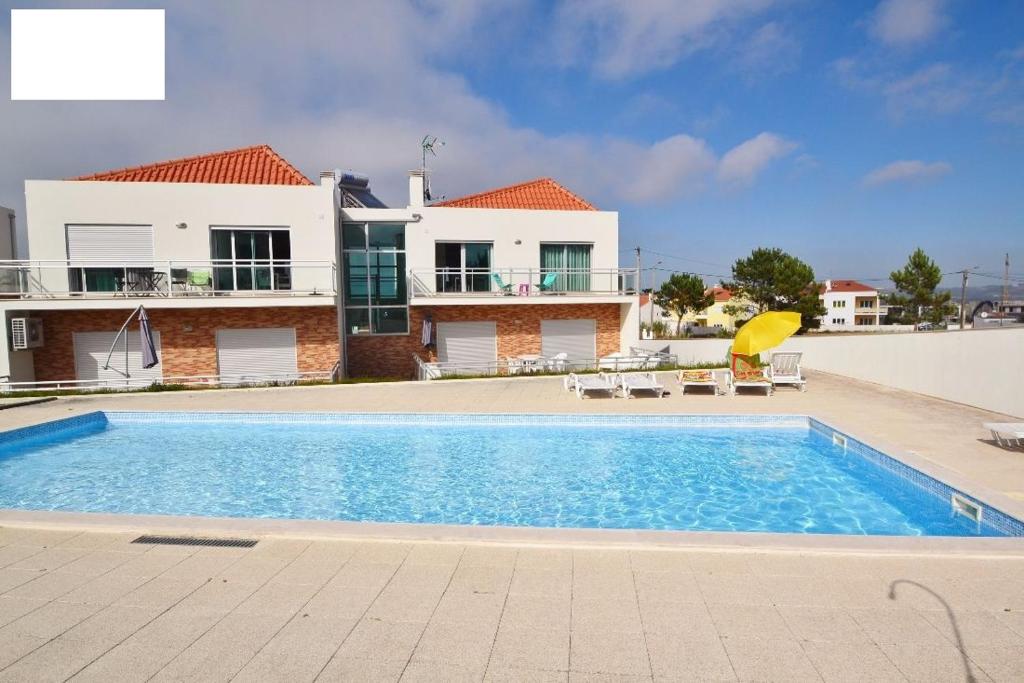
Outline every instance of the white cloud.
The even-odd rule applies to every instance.
[[[801,52],[801,46],[788,29],[778,22],[772,21],[762,25],[754,31],[744,40],[740,41],[736,49],[735,66],[751,77],[758,77],[764,75],[776,75],[792,71],[797,67]]]
[[[953,113],[963,109],[983,95],[984,83],[974,76],[958,70],[949,64],[940,62],[925,65],[908,74],[902,74],[889,71],[872,71],[856,58],[847,57],[838,60],[832,64],[832,70],[843,85],[853,90],[879,95],[884,99],[887,111],[892,118],[900,121],[911,114],[924,113],[931,115]]]
[[[795,143],[772,133],[763,132],[728,151],[722,158],[718,166],[718,179],[725,184],[735,186],[749,186],[771,162],[788,154],[798,147]]]
[[[679,132],[651,141],[591,135],[552,135],[514,123],[503,109],[474,91],[464,78],[440,65],[465,50],[501,50],[504,46],[473,43],[508,7],[496,3],[430,4],[408,2],[265,4],[254,13],[248,2],[168,3],[168,77],[166,102],[16,102],[0,97],[0,203],[20,209],[25,178],[58,178],[252,144],[269,143],[312,178],[321,170],[340,166],[369,173],[375,192],[397,206],[406,200],[405,170],[419,164],[419,139],[429,131],[448,143],[433,164],[433,190],[450,197],[542,175],[554,176],[601,207],[615,208],[624,203],[667,201],[698,192],[713,182],[719,157],[704,140]],[[0,92],[8,89],[9,69],[0,61]],[[10,53],[6,35],[0,30],[0,60]]]
[[[888,46],[901,47],[916,45],[925,42],[934,36],[947,24],[948,20],[943,12],[944,0],[883,0],[877,7],[869,23],[871,35]]]
[[[952,172],[952,165],[943,161],[929,163],[918,160],[899,160],[873,170],[864,177],[863,183],[868,186],[874,186],[897,182],[918,182],[946,175]]]
[[[563,65],[589,64],[600,77],[611,79],[622,79],[669,67],[691,54],[719,44],[728,36],[733,23],[756,15],[779,1],[773,0],[648,0],[641,2],[623,2],[619,0],[566,0],[558,7],[553,38],[553,45]]]

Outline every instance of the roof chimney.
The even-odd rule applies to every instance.
[[[425,204],[425,178],[426,172],[423,170],[413,170],[409,172],[409,208],[422,208]]]
[[[337,178],[336,171],[320,171],[320,182],[321,186],[334,186]]]
[[[824,284],[825,284],[826,293],[832,290],[832,281],[831,279],[827,279]]]

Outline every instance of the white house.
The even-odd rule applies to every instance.
[[[874,288],[852,280],[826,280],[821,287],[819,297],[827,311],[821,318],[820,330],[846,330],[852,328],[880,325],[884,314],[880,302],[878,291]]]
[[[337,374],[413,376],[415,355],[425,360],[497,362],[499,355],[552,352],[556,346],[591,358],[625,348],[636,338],[635,273],[617,269],[617,213],[598,211],[548,178],[425,207],[422,173],[411,174],[409,206],[389,209],[372,194],[366,178],[329,170],[315,184],[265,144],[62,180],[26,180],[27,260],[0,259],[0,301],[10,353],[0,355],[0,374],[13,382],[147,383],[154,380],[247,381],[277,377],[327,377]],[[141,303],[147,309],[162,362],[143,370],[137,333],[118,338],[119,327]],[[422,326],[427,318],[436,324],[436,344],[422,345]],[[120,339],[111,363],[106,361],[115,338]]]

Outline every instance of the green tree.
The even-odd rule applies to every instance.
[[[714,304],[714,296],[706,287],[701,277],[694,275],[677,273],[670,276],[653,295],[653,302],[661,308],[674,314],[677,320],[676,335],[680,335],[682,318],[689,312],[699,312]]]
[[[953,309],[950,292],[937,292],[936,289],[942,278],[941,268],[921,249],[917,248],[909,257],[907,262],[901,270],[894,271],[889,275],[897,291],[889,297],[889,303],[903,308],[903,319],[915,324],[924,320],[937,324],[942,322],[943,317]]]
[[[735,296],[745,299],[755,306],[759,312],[774,311],[795,311],[800,313],[803,329],[816,328],[820,325],[819,317],[827,313],[819,298],[819,286],[816,282],[813,270],[808,264],[778,248],[756,248],[749,257],[738,259],[732,267],[732,281],[721,284]],[[734,315],[740,312],[734,305],[727,310]]]

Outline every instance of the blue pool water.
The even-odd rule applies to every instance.
[[[400,416],[382,424],[316,422],[282,423],[235,415],[192,424],[179,416],[171,421],[111,415],[73,428],[0,443],[0,507],[40,510],[516,526],[947,536],[1002,535],[1000,531],[953,514],[949,502],[832,443],[830,439],[799,421],[764,427],[686,426],[640,422],[616,425],[431,423],[404,422]]]

